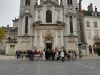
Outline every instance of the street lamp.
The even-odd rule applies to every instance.
[[[78,44],[79,50],[79,58],[82,58],[81,46],[81,43]]]
[[[81,32],[80,23],[81,22],[79,16],[80,4],[79,5],[79,11],[77,7],[76,9],[76,13],[77,23],[77,28],[78,40],[78,45],[77,43],[79,50],[79,58],[82,58],[82,53],[81,49],[82,41],[82,36]],[[79,4],[81,1],[83,0],[79,0]]]

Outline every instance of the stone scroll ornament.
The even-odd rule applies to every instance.
[[[23,37],[21,43],[29,43],[29,38],[27,37]]]
[[[75,40],[75,38],[73,37],[71,37],[69,38],[70,42],[74,42]]]

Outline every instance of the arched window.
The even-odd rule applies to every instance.
[[[26,16],[25,19],[25,33],[28,33],[28,16]]]
[[[46,13],[46,22],[52,22],[52,11],[51,10],[47,10]]]
[[[72,0],[68,0],[68,4],[70,5],[74,4],[72,2]]]
[[[26,0],[25,4],[29,6],[30,4],[30,0]]]
[[[70,33],[73,33],[73,21],[72,16],[69,16],[70,22]]]

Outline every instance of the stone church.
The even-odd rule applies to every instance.
[[[39,50],[43,50],[45,48],[50,50],[54,50],[56,47],[59,51],[60,50],[64,49],[68,51],[69,50],[74,50],[78,52],[78,47],[77,43],[78,43],[77,22],[77,17],[76,13],[77,13],[76,9],[78,6],[78,1],[76,0],[38,0],[20,0],[20,8],[18,24],[17,41],[18,42],[7,43],[6,54],[10,54],[11,52],[9,48],[10,45],[14,45],[13,52],[11,53],[13,53],[17,50],[23,50],[21,51],[28,50],[32,50],[36,49]]]

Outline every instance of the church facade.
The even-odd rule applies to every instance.
[[[78,4],[77,0],[40,0],[38,3],[38,0],[20,0],[20,9],[18,25],[17,41],[15,45],[14,52],[17,50],[23,50],[21,51],[28,50],[32,50],[36,49],[39,50],[43,50],[45,48],[50,50],[54,50],[56,47],[59,51],[60,50],[64,49],[68,51],[69,50],[74,50],[78,52],[78,44],[77,46],[78,40],[77,21],[77,17],[76,13],[77,13],[76,9],[78,5]],[[9,50],[10,49],[6,50],[6,54],[10,54]]]

